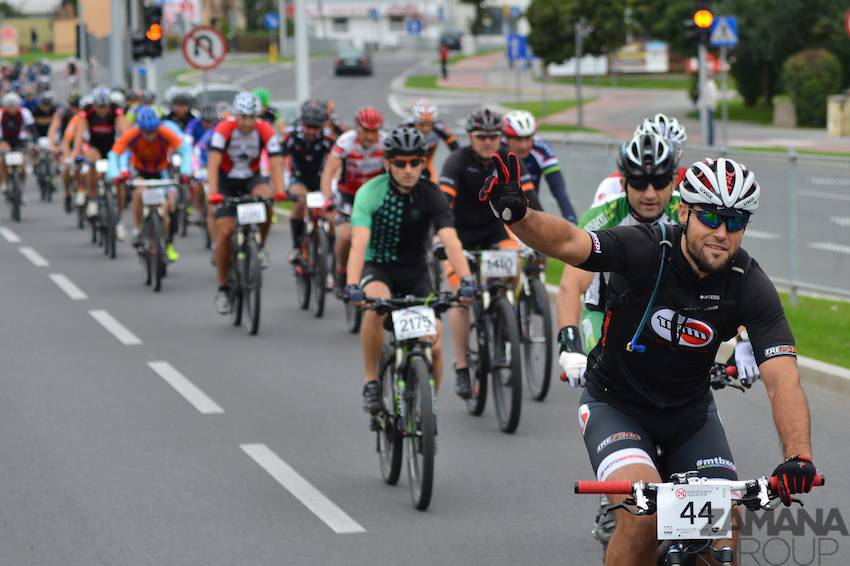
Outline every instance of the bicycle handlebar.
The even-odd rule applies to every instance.
[[[612,481],[576,481],[574,489],[576,494],[585,494],[630,495],[634,494],[636,488],[642,485],[661,485],[666,482],[642,484],[644,482]],[[758,485],[759,479],[746,481],[730,481],[728,482],[733,489],[749,490]],[[778,480],[776,476],[771,476],[767,478],[758,478],[767,480],[771,492],[778,493]],[[823,486],[825,483],[825,477],[822,473],[817,473],[812,486]]]
[[[409,307],[422,305],[431,307],[438,312],[442,312],[456,305],[460,300],[459,296],[448,292],[444,292],[434,297],[421,297],[409,296],[397,298],[366,298],[362,303],[362,309],[374,310],[380,314],[385,314],[391,311]]]

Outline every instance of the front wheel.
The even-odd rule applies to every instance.
[[[513,433],[519,424],[522,392],[522,372],[517,321],[512,307],[505,296],[496,298],[490,309],[488,319],[488,333],[490,340],[490,367],[492,378],[494,403],[497,420],[501,430],[506,433]]]
[[[480,416],[485,409],[488,390],[488,348],[486,336],[486,327],[483,322],[481,305],[479,301],[469,309],[471,318],[470,325],[470,332],[468,340],[468,367],[470,376],[471,396],[465,403],[468,412],[475,416]]]
[[[433,389],[431,372],[423,357],[412,357],[408,370],[407,387],[414,389],[405,401],[408,405],[405,433],[410,494],[415,508],[423,511],[428,508],[432,495],[434,472],[436,421],[433,403]]]
[[[547,293],[544,284],[538,279],[529,279],[528,294],[523,290],[519,300],[519,316],[520,334],[523,352],[524,371],[530,395],[534,401],[543,401],[548,393],[551,378],[553,351],[553,335],[550,306]]]
[[[243,284],[243,293],[248,324],[248,331],[250,335],[256,335],[259,329],[260,319],[262,276],[262,270],[259,260],[256,240],[252,238],[246,242],[246,250],[242,266],[243,272],[242,276]]]
[[[382,413],[374,417],[377,425],[377,448],[383,481],[389,485],[395,485],[400,478],[403,450],[403,438],[399,429],[396,411],[396,396],[393,379],[393,349],[385,342],[380,363],[381,371],[379,375],[382,391],[383,409]]]
[[[310,303],[310,299],[312,290],[311,287],[312,280],[309,272],[311,257],[310,259],[311,247],[306,238],[302,238],[300,246],[302,260],[300,265],[296,265],[294,269],[294,273],[296,280],[296,289],[298,306],[302,310],[308,310]]]
[[[313,313],[316,318],[322,317],[324,312],[326,291],[327,268],[327,262],[326,258],[330,251],[329,239],[325,231],[318,226],[316,229],[316,239],[311,242],[311,253],[309,265],[310,273],[312,281],[313,305]]]
[[[11,200],[11,217],[14,222],[21,222],[21,195],[20,186],[17,177],[13,174],[11,178],[11,185],[9,189]]]

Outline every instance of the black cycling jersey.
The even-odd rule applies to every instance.
[[[59,107],[58,112],[60,112],[60,117],[59,134],[60,138],[63,136],[66,129],[72,118],[79,112],[79,108],[72,108],[64,106],[60,108]]]
[[[314,140],[310,141],[306,140],[302,131],[298,128],[289,128],[283,146],[283,153],[290,158],[290,174],[297,180],[304,183],[310,191],[319,190],[319,181],[324,161],[334,143],[320,132]]]
[[[738,267],[699,279],[680,249],[683,227],[667,227],[672,248],[649,319],[637,342],[645,346],[645,352],[632,352],[625,350],[644,313],[659,270],[659,229],[648,225],[639,225],[589,233],[592,239],[592,251],[587,260],[577,267],[589,271],[612,272],[608,286],[608,300],[600,341],[589,355],[587,372],[588,390],[595,398],[665,408],[684,405],[704,396],[709,388],[709,370],[721,342],[734,337],[740,324],[746,326],[758,364],[775,356],[795,355],[795,342],[774,286],[754,259],[745,271]],[[725,304],[724,292],[737,287],[734,304]],[[735,267],[748,255],[742,249],[731,259]],[[733,284],[732,277],[741,278]]]
[[[45,110],[41,105],[36,105],[32,110],[34,121],[34,126],[38,136],[43,137],[47,136],[50,125],[54,115],[57,110],[56,106],[51,106]]]
[[[183,117],[179,117],[172,111],[163,117],[163,120],[173,121],[179,126],[181,130],[185,132],[187,127],[196,117],[194,113],[190,111],[186,113]]]
[[[262,113],[260,113],[257,117],[273,125],[277,123],[277,112],[273,109],[269,107],[265,109]]]
[[[486,178],[495,172],[490,159],[482,160],[468,145],[455,151],[445,160],[439,181],[441,190],[448,196],[453,208],[456,226],[460,235],[465,231],[488,231],[495,226],[501,226],[502,222],[495,217],[488,203],[479,201],[479,193]],[[521,165],[521,185],[526,194],[531,207],[540,210],[540,204],[533,190],[533,184],[525,168]],[[507,152],[500,148],[499,152],[503,160],[507,163]]]
[[[371,233],[365,261],[380,264],[395,264],[404,269],[417,269],[426,266],[426,249],[429,244],[428,232],[433,224],[435,231],[453,226],[452,214],[444,197],[433,183],[422,178],[409,193],[401,193],[386,173],[372,179],[360,187],[355,197],[351,219],[352,227],[368,227]]]

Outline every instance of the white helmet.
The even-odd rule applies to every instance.
[[[436,120],[438,113],[436,106],[427,99],[425,98],[420,98],[415,100],[411,109],[411,115],[415,121],[432,121]]]
[[[533,136],[536,132],[536,122],[534,116],[529,112],[522,110],[516,110],[508,113],[503,117],[502,127],[503,133],[508,137],[528,137]]]
[[[234,97],[233,104],[233,113],[239,115],[257,115],[260,111],[260,105],[258,100],[253,93],[245,91],[239,93]]]
[[[753,173],[745,166],[731,159],[721,158],[716,160],[708,158],[702,161],[695,162],[688,170],[678,189],[683,202],[690,204],[703,204],[752,213],[758,208],[759,202],[760,188]]]
[[[111,91],[109,97],[110,102],[118,107],[122,108],[126,106],[126,97],[121,91],[116,89]]]
[[[647,133],[651,132],[656,133],[667,139],[676,150],[680,150],[687,139],[685,129],[677,119],[669,117],[662,113],[658,113],[651,119],[647,118],[643,122],[635,131],[635,134],[640,133]]]
[[[5,94],[2,101],[4,107],[8,108],[12,108],[20,106],[21,102],[21,97],[16,92],[12,91]]]

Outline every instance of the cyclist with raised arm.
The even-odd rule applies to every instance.
[[[398,127],[383,140],[385,174],[377,176],[362,186],[356,195],[352,217],[352,243],[347,272],[346,298],[356,303],[368,298],[386,298],[409,295],[426,298],[433,292],[426,259],[429,232],[432,227],[444,245],[448,257],[456,272],[466,279],[459,294],[471,301],[476,293],[467,262],[452,221],[452,214],[447,202],[436,185],[422,177],[427,153],[427,140],[416,128]],[[363,396],[364,409],[373,414],[382,409],[381,391],[378,382],[378,366],[383,337],[383,316],[371,310],[364,314],[361,330],[361,337],[366,375]],[[432,340],[433,367],[437,390],[441,382],[442,368],[441,328],[438,321],[436,336]]]
[[[425,98],[415,100],[412,106],[410,118],[403,123],[403,125],[416,128],[425,138],[427,143],[426,166],[425,173],[430,180],[436,180],[436,172],[434,166],[434,159],[439,142],[443,141],[451,153],[459,148],[457,136],[448,129],[438,117],[437,107]]]
[[[809,408],[798,372],[794,339],[773,284],[755,260],[740,247],[751,214],[759,207],[760,188],[752,171],[730,159],[708,159],[694,163],[679,186],[682,203],[677,212],[680,226],[642,224],[589,232],[559,218],[529,209],[519,185],[519,164],[514,156],[500,172],[498,180],[483,187],[480,198],[488,202],[495,216],[505,222],[528,245],[549,256],[589,271],[610,272],[602,336],[590,355],[586,373],[587,385],[580,402],[579,422],[591,463],[599,480],[660,482],[674,472],[696,471],[703,477],[737,480],[735,464],[706,378],[721,342],[734,336],[740,324],[747,327],[782,445],[784,461],[775,468],[782,503],[790,506],[792,494],[810,491],[817,470],[812,461]],[[606,553],[608,564],[650,564],[655,561],[656,529],[654,518],[633,516],[621,510]],[[714,544],[734,547],[734,541],[724,540]],[[616,504],[624,497],[610,496]]]
[[[525,169],[531,177],[534,184],[534,191],[538,195],[542,180],[545,176],[550,190],[558,205],[562,216],[572,222],[576,222],[576,215],[566,191],[566,186],[558,159],[548,145],[543,140],[536,136],[537,126],[534,116],[526,111],[518,110],[507,113],[504,117],[502,124],[502,132],[508,151],[515,153],[520,159]]]
[[[163,124],[152,108],[142,107],[137,112],[136,125],[123,133],[108,152],[109,166],[107,177],[118,185],[118,221],[116,225],[116,237],[123,240],[125,231],[121,220],[126,194],[123,182],[130,178],[131,174],[126,159],[122,162],[121,157],[125,152],[129,152],[129,164],[133,169],[137,179],[163,179],[168,170],[170,162],[169,157],[173,152],[182,152],[183,174],[190,173],[190,157],[180,136]],[[169,191],[162,215],[164,232],[166,236],[166,256],[169,262],[177,262],[179,255],[173,243],[173,235],[169,229],[170,221],[169,211],[176,208],[176,195],[173,189]],[[135,190],[132,195],[133,223],[133,246],[138,247],[141,243],[141,230],[143,210],[141,191]]]
[[[302,106],[297,124],[287,130],[283,145],[284,158],[288,158],[290,178],[287,190],[289,194],[302,198],[309,192],[321,191],[321,177],[323,164],[334,143],[324,135],[324,125],[328,119],[323,105],[307,100]],[[292,252],[289,259],[290,263],[297,264],[301,263],[300,245],[305,229],[306,202],[302,199],[295,200],[290,219],[292,242]]]
[[[384,120],[380,111],[372,107],[364,107],[359,110],[355,118],[356,128],[344,133],[337,139],[325,161],[320,182],[322,194],[329,200],[332,196],[332,181],[339,178],[338,189],[335,250],[337,271],[334,275],[336,291],[340,295],[346,282],[345,270],[347,263],[351,238],[350,216],[356,192],[363,183],[384,172],[383,161],[384,157],[382,145],[385,135],[381,130]]]
[[[499,220],[494,219],[488,207],[478,199],[478,193],[482,184],[494,171],[491,157],[495,154],[507,155],[501,147],[501,115],[488,109],[474,111],[467,119],[466,128],[471,144],[454,151],[445,162],[439,180],[440,188],[448,198],[454,214],[455,226],[464,249],[473,250],[496,248],[505,249],[519,249],[519,244]],[[467,356],[467,346],[470,329],[468,309],[454,308],[448,311],[455,356],[456,394],[465,399],[471,396],[471,385]],[[449,286],[454,290],[458,289],[464,281],[451,265],[445,265],[444,270]],[[522,188],[535,208],[539,208],[539,202],[534,194],[531,179],[523,170]]]
[[[275,193],[283,193],[283,163],[281,142],[270,123],[256,119],[261,106],[252,92],[241,92],[234,97],[233,108],[235,119],[222,121],[215,127],[210,144],[208,160],[208,178],[211,204],[221,204],[226,196],[236,197],[246,195],[271,199]],[[215,258],[218,287],[215,302],[217,313],[224,315],[230,313],[229,291],[227,280],[230,258],[230,240],[235,227],[235,207],[221,206],[209,212],[215,216]],[[271,224],[272,213],[269,209],[266,221],[260,228],[261,237],[259,258],[264,268],[269,262],[265,244]],[[260,173],[259,166],[261,154],[265,149],[269,156],[271,185]]]

